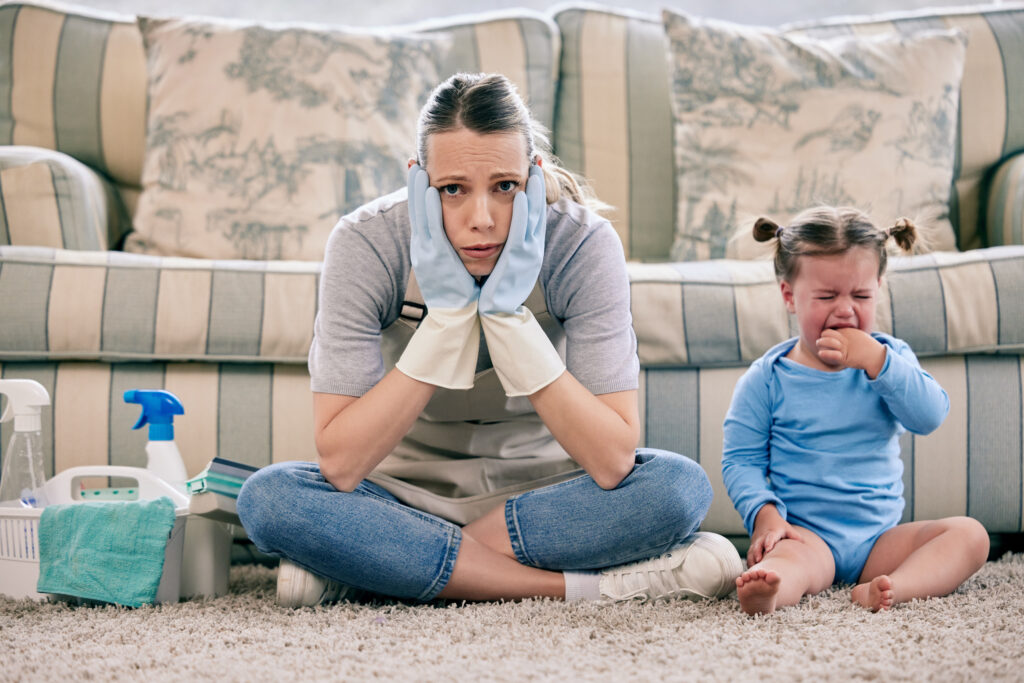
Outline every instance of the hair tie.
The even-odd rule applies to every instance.
[[[775,238],[780,238],[785,226],[778,226],[775,232]]]

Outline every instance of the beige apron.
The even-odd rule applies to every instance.
[[[515,494],[563,481],[583,473],[551,435],[526,397],[507,398],[494,371],[482,336],[474,388],[462,391],[438,388],[424,410],[395,450],[367,477],[406,504],[462,525],[470,523]],[[381,350],[386,370],[391,371],[427,311],[414,276],[411,272],[399,320],[382,331]],[[544,296],[539,281],[525,303],[565,360],[565,332],[557,320],[547,312]]]

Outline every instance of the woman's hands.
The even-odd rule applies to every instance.
[[[411,228],[411,261],[421,293],[428,308],[460,309],[470,305],[478,299],[481,291],[474,277],[468,272],[448,239],[444,229],[440,196],[437,189],[430,186],[428,174],[417,163],[410,167],[408,178],[408,203]]]
[[[510,231],[496,265],[483,286],[480,297],[481,320],[493,366],[507,396],[528,396],[554,382],[565,370],[565,365],[529,309],[522,305],[536,284],[544,257],[547,214],[546,192],[543,173],[539,166],[531,165],[525,193],[518,193],[514,199]]]
[[[480,290],[474,278],[465,268],[448,239],[443,227],[442,212],[438,190],[430,186],[427,173],[417,164],[410,166],[408,180],[408,202],[411,232],[411,259],[417,282],[427,305],[427,315],[421,322],[396,365],[403,374],[422,382],[451,389],[470,389],[473,385],[479,349],[478,301]]]
[[[868,334],[856,328],[843,328],[841,329],[825,329],[816,343],[819,358],[827,365],[842,368],[855,368],[864,370],[871,379],[875,379],[884,367],[886,356],[886,347]]]
[[[786,538],[798,541],[803,541],[802,535],[791,525],[781,517],[773,503],[767,503],[761,507],[755,518],[755,525],[747,555],[748,566],[752,566],[762,560],[766,554],[772,550],[779,541]]]

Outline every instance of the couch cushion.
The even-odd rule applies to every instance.
[[[124,210],[111,184],[84,164],[65,154],[37,147],[3,146],[0,150],[0,245],[43,246],[82,250],[104,250],[117,245],[128,226]]]
[[[486,65],[509,73],[529,100],[535,91],[542,110],[551,106],[548,89],[556,43],[548,23],[512,15],[488,15],[424,32],[334,30],[297,26],[274,26],[217,21],[139,19],[149,61],[149,123],[142,192],[126,251],[191,257],[320,260],[328,233],[339,217],[370,200],[404,186],[407,160],[414,150],[417,115],[431,89],[450,73]],[[534,31],[520,30],[528,23]]]
[[[588,178],[599,197],[614,208],[606,213],[620,236],[627,258],[635,260],[665,260],[671,248],[674,188],[672,148],[672,122],[669,101],[665,36],[661,23],[649,16],[587,6],[565,8],[554,15],[562,34],[563,47],[559,83],[559,103],[554,133],[555,151],[566,167]]]
[[[950,205],[950,218],[956,230],[959,248],[965,250],[985,246],[984,227],[980,222],[984,207],[983,189],[993,166],[1003,158],[1024,149],[1024,99],[1018,95],[1024,90],[1024,6],[1002,7],[934,9],[866,17],[840,18],[828,21],[811,22],[783,27],[787,35],[821,37],[848,35],[905,35],[927,30],[954,29],[962,31],[969,39],[961,88],[955,173]]]
[[[787,314],[770,261],[719,260],[657,264],[629,263],[633,322],[641,364],[646,367],[731,366],[749,364],[778,342],[797,333],[794,320]],[[1003,247],[892,258],[880,292],[876,324],[879,330],[906,340],[920,357],[959,353],[1021,353],[1024,349],[1024,300],[1016,294],[1024,290],[1024,246]]]
[[[0,145],[26,145],[62,151],[109,177],[119,187],[138,187],[145,143],[146,77],[142,40],[132,17],[107,14],[83,7],[34,5],[29,3],[11,3],[0,6],[0,45],[9,59],[0,59]]]
[[[554,15],[562,33],[563,51],[555,133],[555,150],[568,167],[592,179],[599,196],[618,208],[611,216],[632,260],[667,260],[673,240],[674,179],[671,144],[672,130],[662,17],[601,7],[588,2],[561,7]],[[1024,28],[1024,7],[986,7],[893,13],[875,17],[849,17],[782,27],[785,35],[826,37],[834,35],[908,34],[944,28],[959,29],[969,35],[962,85],[962,118],[958,129],[954,189],[950,197],[950,215],[961,250],[983,246],[978,226],[982,180],[987,169],[1007,155],[1024,148],[1024,99],[1012,95],[1024,89],[1024,58],[1019,56]]]
[[[955,250],[955,236],[947,217],[953,169],[958,96],[965,46],[961,36],[947,32],[898,37],[844,37],[828,40],[784,37],[772,31],[712,21],[700,21],[667,11],[664,16],[672,63],[677,188],[676,237],[672,252],[673,259],[751,258],[768,253],[771,245],[756,245],[749,231],[758,216],[768,216],[783,224],[802,210],[816,204],[853,205],[869,211],[880,224],[908,215],[925,227],[924,236],[934,250]]]
[[[168,258],[112,252],[83,252],[27,247],[0,247],[0,350],[0,359],[62,359],[114,361],[187,360],[306,363],[316,312],[319,262],[218,261],[202,259]]]
[[[985,227],[986,244],[993,246],[1016,244],[1024,244],[1024,154],[1017,154],[1000,165],[994,175],[988,193]]]
[[[320,260],[327,236],[339,217],[371,199],[401,187],[413,143],[418,112],[438,77],[448,44],[441,38],[241,25],[231,22],[139,19],[148,55],[149,83],[149,118],[142,193],[126,251],[168,255],[214,258]]]

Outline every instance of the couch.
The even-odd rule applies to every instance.
[[[197,54],[157,49],[164,25],[77,7],[12,2],[0,6],[0,293],[0,376],[34,378],[49,390],[54,405],[43,415],[47,473],[85,464],[145,465],[144,433],[130,430],[137,415],[120,397],[128,388],[165,388],[185,405],[175,436],[191,476],[217,456],[260,466],[285,459],[316,459],[306,358],[317,307],[318,259],[326,233],[310,229],[292,241],[287,214],[266,223],[233,207],[202,227],[188,213],[187,192],[160,206],[147,205],[145,183],[160,181],[164,190],[188,189],[177,177],[203,165],[198,190],[215,183],[216,161],[230,164],[223,175],[269,174],[268,148],[204,156],[157,126],[169,92],[205,103],[188,82],[163,92]],[[704,529],[741,537],[744,529],[725,492],[720,473],[721,426],[735,382],[751,361],[794,330],[782,304],[770,263],[709,254],[686,261],[677,249],[676,225],[686,203],[677,180],[673,88],[679,89],[662,18],[578,3],[546,14],[525,10],[457,17],[402,28],[401,38],[382,34],[385,47],[413,35],[447,40],[435,76],[458,70],[502,71],[518,84],[539,119],[551,128],[554,151],[567,166],[588,177],[605,203],[628,257],[640,359],[641,445],[680,451],[704,465],[716,492]],[[936,28],[959,28],[966,44],[952,137],[939,151],[954,161],[944,206],[954,243],[931,253],[894,258],[884,284],[878,326],[908,341],[951,396],[951,413],[938,432],[903,438],[906,520],[969,513],[994,534],[1022,532],[1024,433],[1024,99],[1024,6],[1002,6],[835,20],[781,28],[785,37],[910,35]],[[372,182],[347,170],[335,176],[334,221]],[[286,59],[316,60],[306,34],[255,52],[264,60],[283,48]],[[225,242],[188,241],[183,230],[209,237],[219,224],[241,252]],[[381,190],[401,188],[401,152],[397,175],[383,178]],[[4,424],[0,449],[11,434]],[[238,21],[224,31],[243,31]],[[295,84],[273,81],[283,91]]]

